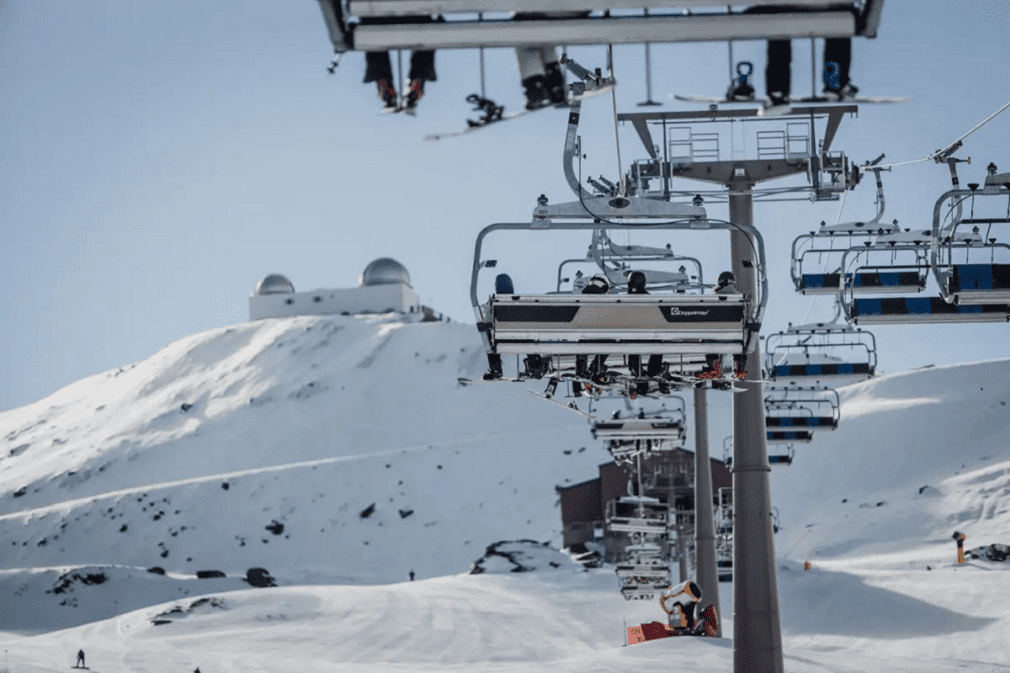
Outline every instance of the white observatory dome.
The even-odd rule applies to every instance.
[[[404,284],[410,287],[410,277],[406,268],[394,259],[385,257],[376,259],[366,266],[359,280],[359,286],[369,286],[389,284]]]
[[[295,291],[292,283],[284,276],[280,274],[270,274],[257,283],[254,292],[255,295],[264,295],[273,294],[292,293]]]

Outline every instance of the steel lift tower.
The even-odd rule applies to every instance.
[[[716,109],[689,111],[627,113],[618,115],[619,121],[632,123],[651,158],[633,165],[631,179],[641,195],[670,198],[672,177],[715,182],[728,190],[729,221],[745,227],[753,225],[754,186],[766,181],[806,173],[811,184],[798,190],[814,200],[834,200],[857,180],[858,172],[850,168],[847,157],[829,150],[843,116],[858,111],[855,105],[793,107],[782,116],[764,116],[760,109]],[[763,385],[755,380],[761,379],[761,342],[747,357],[748,381],[735,384],[745,390],[732,396],[733,411],[734,587],[734,673],[783,673],[783,660],[773,535]],[[738,126],[758,124],[777,125],[775,130],[758,131],[755,157],[722,159],[719,150],[720,133],[695,131],[699,126],[730,125],[730,139]],[[753,296],[757,289],[756,247],[750,235],[741,230],[731,230],[732,271],[742,294]],[[662,151],[653,141],[652,130],[657,124],[662,130]],[[826,122],[819,146],[815,134],[817,122]],[[711,571],[702,571],[703,552],[699,551],[699,581]],[[698,529],[700,544],[715,533]],[[696,474],[699,483],[710,483],[710,475]],[[786,190],[777,194],[796,197],[796,190]],[[648,190],[649,182],[659,182],[660,189]]]

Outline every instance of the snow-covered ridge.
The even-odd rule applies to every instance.
[[[456,378],[479,376],[487,363],[472,325],[413,322],[392,314],[362,317],[326,316],[257,321],[186,337],[144,360],[72,385],[30,406],[0,414],[0,537],[8,547],[0,559],[2,569],[119,565],[140,568],[156,566],[187,575],[206,568],[242,576],[249,567],[267,567],[280,583],[307,582],[384,583],[401,580],[413,569],[420,578],[462,572],[492,543],[517,537],[559,542],[561,524],[554,486],[595,476],[596,465],[609,459],[579,417],[536,400],[518,385],[460,387]]]
[[[294,637],[312,645],[296,659],[271,662],[275,670],[309,670],[336,659],[352,670],[521,670],[562,672],[656,668],[676,656],[688,671],[729,667],[729,642],[660,642],[620,649],[623,624],[661,619],[656,605],[621,601],[612,569],[581,572],[546,547],[531,572],[515,573],[516,561],[487,551],[501,540],[561,541],[555,485],[588,480],[609,456],[591,437],[584,419],[531,397],[519,384],[459,386],[457,376],[478,377],[487,363],[473,325],[405,322],[401,315],[264,320],[186,337],[143,361],[78,382],[32,405],[0,414],[0,602],[0,631],[85,627],[4,643],[23,665],[30,651],[76,650],[78,639],[92,639],[89,661],[123,660],[102,670],[142,670],[146,662],[209,666],[267,641],[277,652]],[[990,670],[1010,632],[999,608],[1010,596],[1005,565],[977,559],[957,569],[950,534],[956,528],[967,535],[969,547],[1010,541],[1010,359],[896,374],[842,389],[841,425],[796,448],[794,465],[774,468],[772,497],[782,519],[776,543],[787,666],[791,671],[863,671],[890,658],[916,670]],[[255,566],[268,569],[280,587],[250,590],[243,578]],[[729,585],[721,586],[726,634],[732,633]],[[463,574],[483,555],[485,574]],[[226,577],[197,579],[200,570],[220,570]],[[402,584],[412,569],[419,581]],[[196,649],[179,649],[180,637]]]

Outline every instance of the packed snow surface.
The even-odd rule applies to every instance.
[[[81,647],[95,672],[214,671],[552,671],[731,670],[733,653],[731,584],[720,585],[724,639],[673,638],[624,647],[624,627],[664,617],[656,602],[623,601],[612,567],[586,571],[558,551],[561,526],[555,486],[589,480],[609,457],[580,416],[534,398],[520,384],[459,385],[457,377],[479,378],[487,363],[473,325],[421,323],[393,314],[264,320],[193,335],[140,362],[84,379],[32,405],[0,413],[0,635],[10,672],[66,670]],[[786,671],[998,671],[1010,668],[1005,643],[1010,642],[1010,564],[974,559],[957,566],[953,530],[967,534],[967,548],[1010,542],[1010,359],[906,372],[843,388],[840,427],[798,447],[793,466],[775,466],[771,488],[781,527],[775,538]],[[253,589],[246,579],[249,568],[266,568],[279,586]]]

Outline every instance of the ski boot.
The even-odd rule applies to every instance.
[[[548,93],[551,103],[557,106],[565,106],[567,103],[564,76],[560,66],[556,61],[545,65],[545,87]]]
[[[525,89],[525,94],[527,101],[525,108],[530,111],[537,110],[551,104],[550,95],[546,86],[545,76],[537,75],[521,81]]]
[[[721,378],[722,374],[721,361],[721,356],[717,355],[708,355],[706,358],[706,366],[701,373],[699,373],[698,378],[708,380]]]
[[[786,93],[778,91],[768,93],[769,103],[769,107],[776,107],[787,106],[789,103],[789,98]]]
[[[601,356],[596,356],[593,363],[590,368],[590,380],[594,383],[601,386],[607,384],[609,379],[607,367],[604,364]]]
[[[532,354],[523,359],[527,375],[532,378],[537,379],[541,379],[550,369],[550,358],[545,358],[538,354]]]
[[[556,375],[550,379],[548,385],[545,391],[544,395],[547,399],[551,399],[554,396],[559,380]]]
[[[823,92],[824,96],[833,100],[840,101],[854,98],[858,92],[858,88],[848,82],[844,87],[834,88],[826,86]]]
[[[746,355],[733,355],[733,377],[739,380],[745,380],[747,377],[747,368]]]
[[[380,79],[376,81],[379,96],[382,100],[386,109],[393,109],[397,107],[397,101],[398,97],[395,89],[389,81],[385,79]]]
[[[408,90],[404,100],[404,107],[406,111],[410,111],[415,110],[418,102],[423,96],[424,90],[424,79],[414,79],[409,81],[408,86]]]
[[[501,355],[496,353],[488,353],[489,371],[483,375],[483,380],[499,380],[503,377],[502,362]]]

